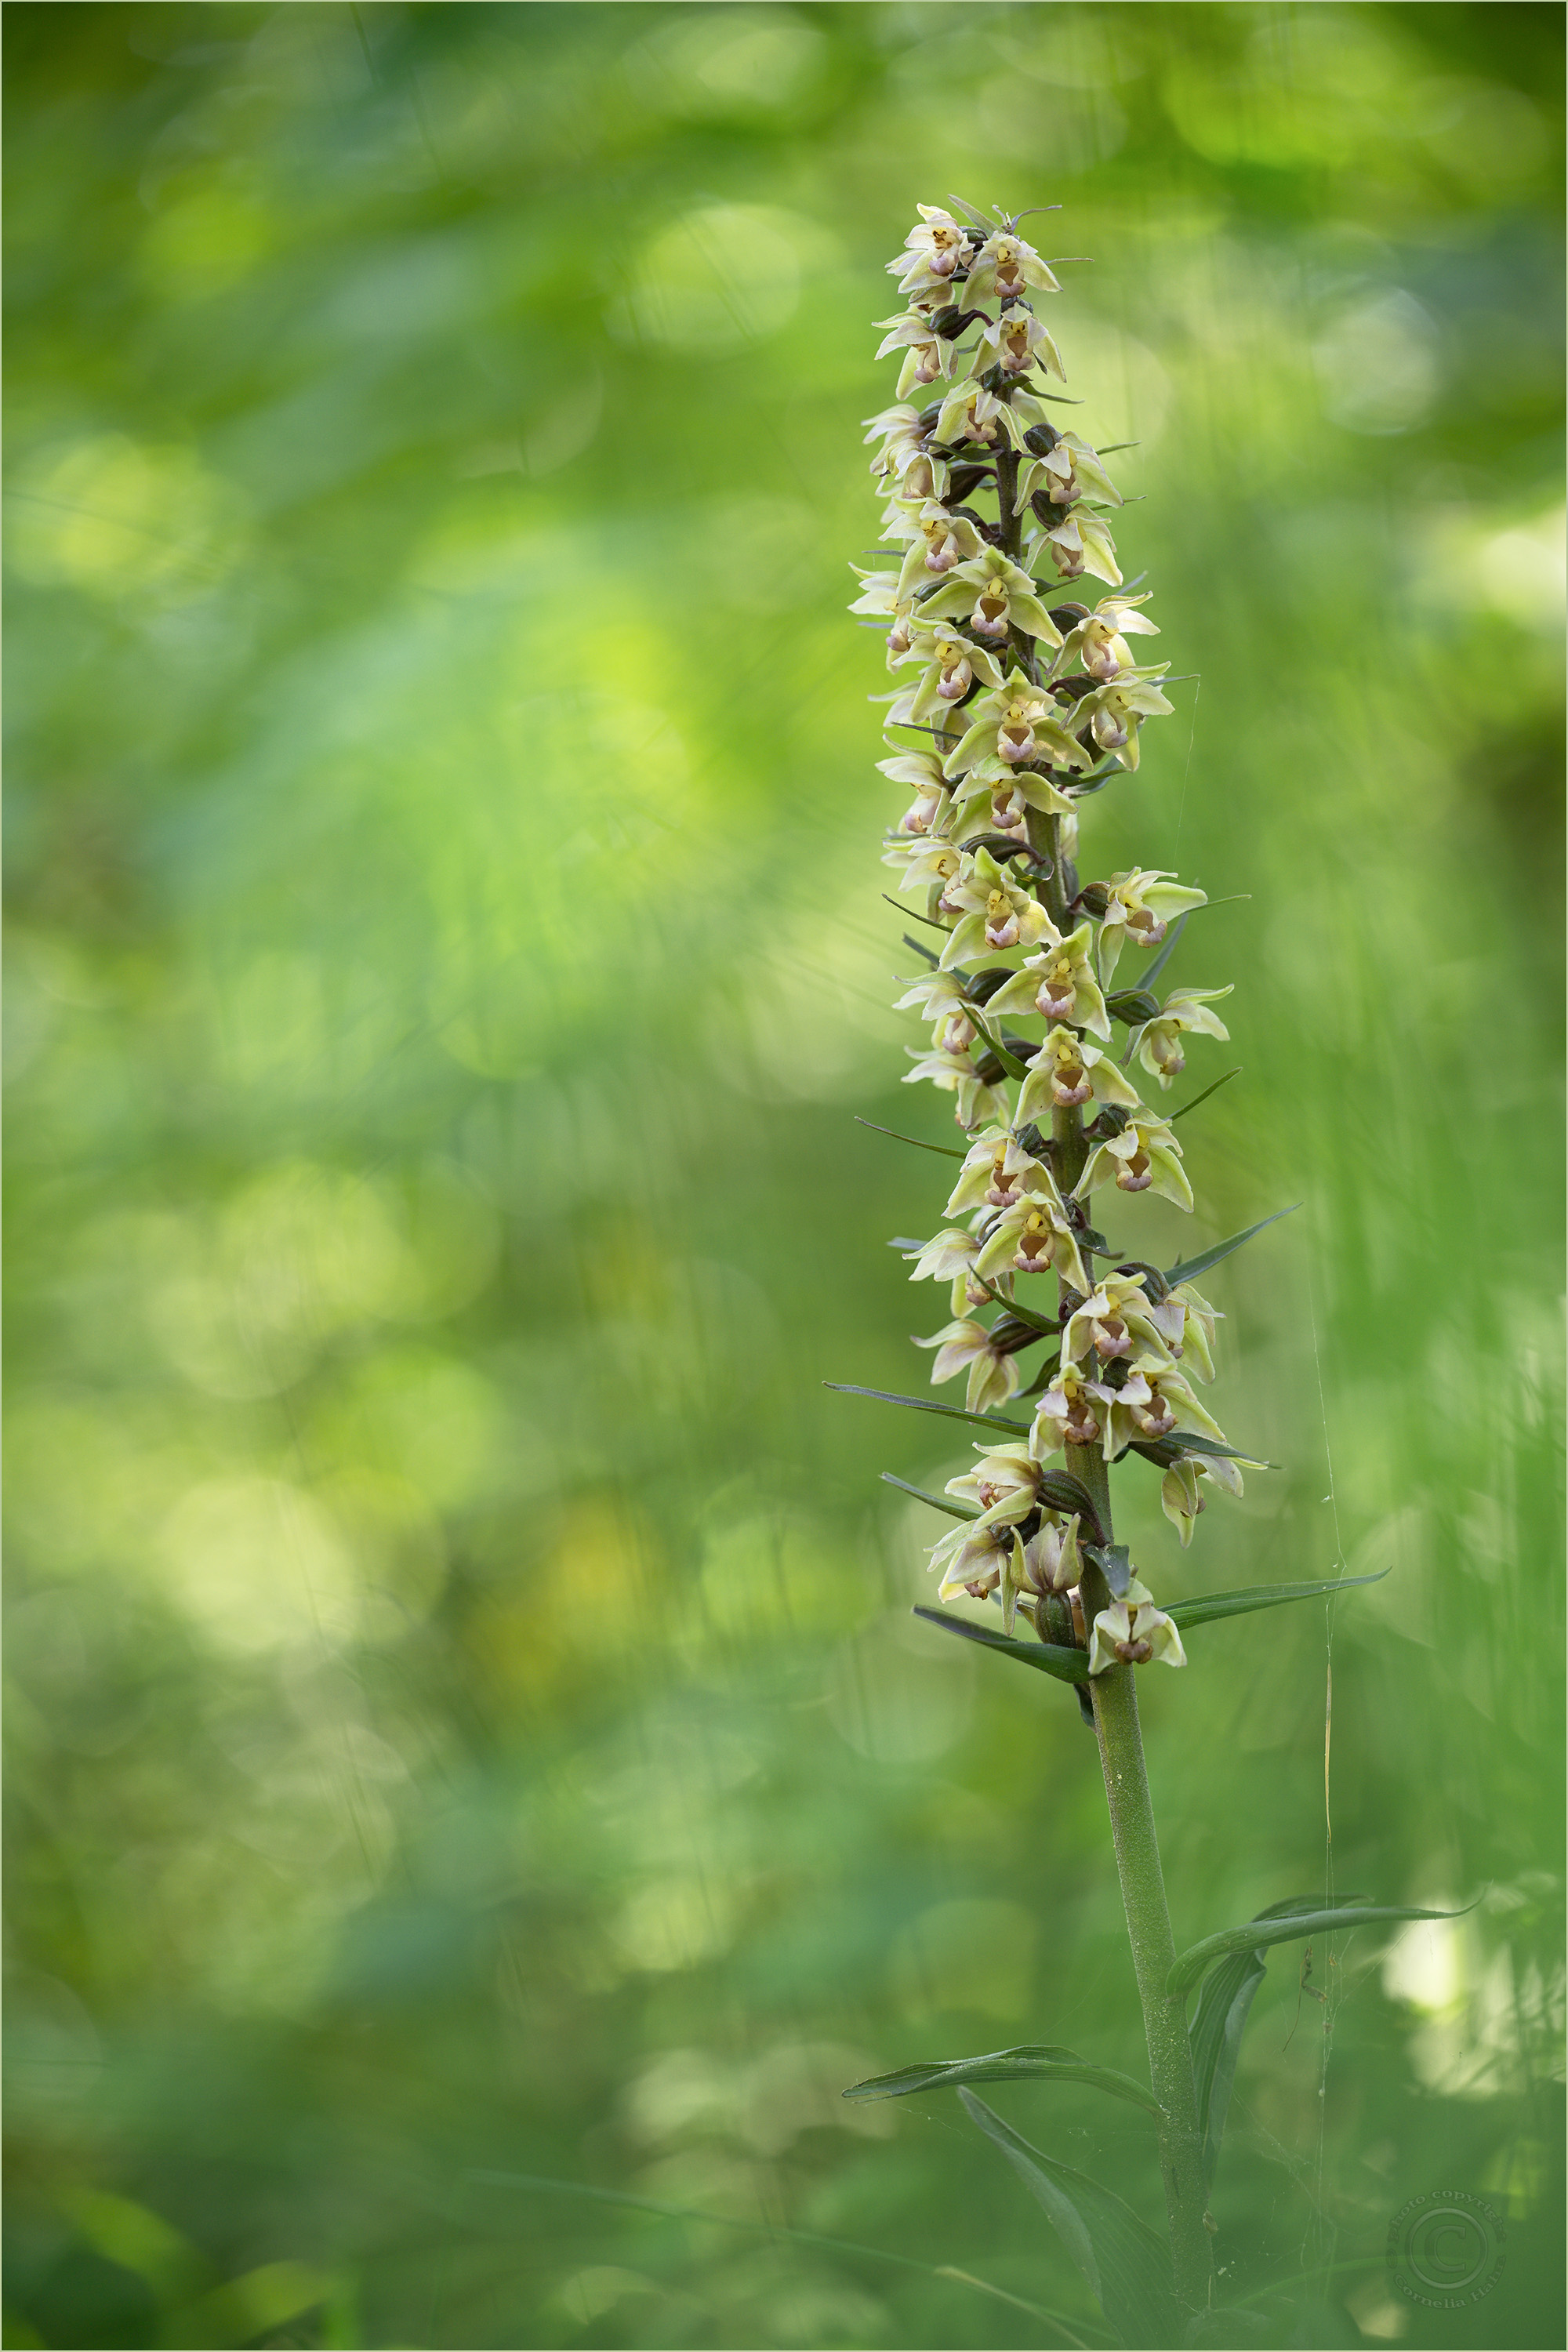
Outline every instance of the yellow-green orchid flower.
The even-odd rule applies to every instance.
[[[1062,1335],[1063,1362],[1101,1364],[1131,1357],[1135,1349],[1167,1359],[1174,1355],[1184,1318],[1181,1307],[1173,1307],[1169,1298],[1156,1303],[1148,1296],[1142,1275],[1106,1274],[1071,1315]]]
[[[1005,441],[1016,447],[1021,446],[1022,429],[1009,404],[986,389],[972,375],[954,381],[944,396],[931,436],[934,446],[952,449],[972,442],[994,449]]]
[[[998,232],[986,239],[971,263],[965,288],[965,300],[972,305],[992,300],[1021,301],[1029,289],[1053,293],[1060,291],[1059,282],[1034,247],[1012,233]]]
[[[951,1283],[951,1311],[954,1319],[965,1318],[971,1311],[994,1302],[986,1288],[973,1277],[973,1265],[981,1246],[980,1238],[962,1228],[946,1228],[915,1251],[903,1252],[905,1258],[916,1261],[909,1280],[944,1279]]]
[[[973,364],[979,373],[996,365],[1005,376],[1022,376],[1037,362],[1065,383],[1065,371],[1058,347],[1046,327],[1026,308],[1005,310],[995,321],[988,324],[981,334]]]
[[[1037,1013],[1053,1022],[1066,1022],[1108,1041],[1112,1033],[1104,996],[1094,971],[1092,929],[1088,919],[1064,936],[1048,919],[1041,934],[1043,944],[1037,952],[1025,959],[1023,969],[988,1001],[994,1013]]]
[[[938,1596],[945,1602],[964,1592],[975,1599],[985,1599],[1002,1590],[1016,1595],[1027,1573],[1022,1540],[1010,1522],[989,1527],[983,1520],[954,1530],[931,1548],[931,1568],[941,1566],[943,1571]],[[1014,1606],[1004,1604],[1010,1631]]]
[[[950,377],[953,364],[954,342],[935,333],[929,311],[911,310],[903,314],[873,323],[885,333],[875,355],[878,360],[900,348],[905,353],[897,386],[897,397],[901,403],[911,389]]]
[[[1031,575],[998,549],[985,546],[975,559],[957,567],[922,606],[922,615],[963,617],[974,635],[1004,646],[1014,627],[1056,649],[1063,644],[1061,634],[1045,608]]]
[[[1102,519],[1079,505],[1045,528],[1041,539],[1050,549],[1063,580],[1076,580],[1087,571],[1114,586],[1121,585],[1123,577],[1115,561],[1115,541]]]
[[[1041,1170],[1014,1205],[1004,1211],[989,1232],[975,1262],[974,1273],[987,1280],[1013,1271],[1038,1274],[1054,1271],[1073,1288],[1082,1287],[1088,1281],[1079,1244],[1056,1187],[1047,1171]]]
[[[1177,915],[1206,903],[1205,891],[1173,882],[1165,869],[1135,869],[1115,873],[1103,887],[1107,905],[1100,921],[1100,961],[1102,982],[1110,983],[1124,942],[1145,948],[1157,946],[1164,938],[1169,924]]]
[[[1019,769],[1040,761],[1058,768],[1083,769],[1091,764],[1090,756],[1072,737],[1054,699],[1020,671],[1013,671],[999,688],[981,696],[969,708],[970,726],[944,763],[944,773],[952,779],[969,772],[977,781],[1008,782]]]
[[[945,885],[941,903],[942,912],[960,916],[940,959],[943,969],[983,961],[988,955],[1019,945],[1033,946],[1048,919],[1042,906],[1029,891],[1016,884],[984,846],[964,856],[960,875]]]
[[[952,807],[952,793],[942,774],[940,763],[932,755],[921,752],[901,752],[876,763],[879,771],[893,782],[914,789],[915,798],[900,821],[898,830],[909,835],[941,835],[944,830],[942,820]]]
[[[1020,471],[1014,511],[1023,513],[1037,491],[1043,491],[1051,505],[1068,506],[1086,497],[1119,507],[1124,503],[1121,494],[1104,469],[1093,446],[1076,434],[1058,433],[1052,448],[1042,457],[1032,457]]]
[[[983,1121],[994,1121],[1006,1118],[1009,1104],[1005,1087],[982,1076],[973,1060],[973,1049],[952,1052],[937,1050],[922,1053],[916,1048],[904,1049],[915,1066],[904,1075],[903,1084],[931,1083],[940,1090],[957,1093],[956,1122],[966,1133]]]
[[[1218,990],[1179,988],[1167,997],[1159,1013],[1136,1032],[1137,1056],[1144,1068],[1156,1077],[1162,1088],[1167,1090],[1186,1066],[1181,1040],[1184,1034],[1200,1034],[1228,1042],[1229,1033],[1217,1016],[1206,1009],[1210,1003],[1221,1000],[1232,992],[1231,985]]]
[[[997,1124],[978,1136],[972,1144],[945,1207],[945,1214],[956,1215],[977,1210],[1013,1208],[1037,1180],[1051,1181],[1045,1164],[1029,1153],[1006,1127]]]
[[[995,656],[961,634],[952,624],[941,620],[929,626],[918,616],[910,631],[910,642],[903,662],[923,664],[922,675],[917,686],[896,698],[889,711],[888,724],[926,724],[941,717],[949,707],[963,700],[977,678],[993,688],[1002,683],[1002,673]]]
[[[1127,635],[1160,634],[1157,625],[1136,608],[1148,601],[1150,591],[1140,596],[1102,599],[1068,634],[1058,667],[1065,670],[1075,658],[1086,673],[1104,684],[1138,667],[1126,642]]]
[[[975,251],[971,233],[942,208],[918,205],[922,222],[909,232],[904,251],[886,265],[889,274],[898,277],[900,292],[918,300],[930,297],[949,300],[952,278],[963,276]]]
[[[1048,1117],[1052,1111],[1094,1101],[1132,1110],[1142,1108],[1139,1097],[1108,1055],[1070,1028],[1058,1024],[1049,1031],[1029,1067],[1016,1111],[1020,1123]]]
[[[968,1368],[966,1407],[971,1412],[991,1411],[1004,1403],[1016,1392],[1020,1378],[1016,1355],[995,1348],[990,1331],[973,1318],[953,1320],[930,1338],[915,1338],[914,1345],[937,1349],[931,1376],[932,1385],[944,1382]]]
[[[1153,1605],[1152,1597],[1137,1580],[1130,1580],[1125,1596],[1097,1614],[1091,1632],[1089,1671],[1093,1677],[1120,1664],[1140,1664],[1156,1660],[1179,1668],[1188,1662],[1173,1619]]]
[[[933,498],[910,503],[907,519],[912,531],[898,581],[899,595],[912,594],[918,586],[929,584],[933,577],[942,577],[978,553],[982,543],[974,527],[965,517],[950,512]]]
[[[1200,1404],[1181,1370],[1164,1356],[1145,1352],[1133,1359],[1125,1382],[1112,1393],[1104,1423],[1102,1446],[1107,1462],[1118,1458],[1133,1441],[1152,1442],[1190,1427],[1224,1444],[1226,1434]]]
[[[910,404],[899,403],[861,422],[866,425],[865,443],[880,445],[868,469],[878,481],[890,485],[896,495],[916,501],[943,495],[948,478],[945,461],[931,455],[927,429],[921,423],[920,413]]]
[[[1099,1441],[1102,1433],[1102,1413],[1111,1391],[1079,1367],[1064,1360],[1041,1396],[1028,1439],[1030,1451],[1041,1461],[1066,1445],[1089,1446]]]
[[[1161,1509],[1177,1529],[1183,1549],[1191,1544],[1196,1518],[1206,1507],[1202,1486],[1207,1483],[1237,1498],[1245,1493],[1239,1464],[1224,1457],[1184,1455],[1165,1471],[1161,1488]],[[1262,1466],[1249,1463],[1248,1467]]]
[[[1170,1293],[1159,1310],[1163,1317],[1179,1312],[1179,1328],[1169,1341],[1173,1354],[1181,1360],[1184,1370],[1194,1370],[1207,1383],[1215,1378],[1212,1352],[1215,1323],[1224,1317],[1190,1284],[1182,1284]]]
[[[1040,1466],[1023,1444],[993,1448],[981,1443],[973,1448],[981,1459],[973,1468],[945,1482],[944,1493],[972,1504],[993,1524],[1005,1524],[1023,1519],[1034,1507],[1041,1474]]]
[[[1100,752],[1112,752],[1124,769],[1134,770],[1139,766],[1139,733],[1143,720],[1150,716],[1173,714],[1173,708],[1156,681],[1165,674],[1168,664],[1146,670],[1132,670],[1079,699],[1073,717],[1079,729],[1087,719],[1092,739]]]
[[[1086,1164],[1076,1189],[1076,1197],[1083,1198],[1110,1180],[1123,1192],[1152,1191],[1189,1212],[1194,1208],[1191,1187],[1181,1163],[1181,1149],[1166,1123],[1142,1112],[1129,1121],[1125,1129],[1098,1144]]]

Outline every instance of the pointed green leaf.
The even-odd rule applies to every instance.
[[[1007,1297],[983,1276],[973,1276],[993,1301],[1003,1307],[1008,1316],[1046,1336],[1058,1339],[1062,1326],[1059,1318],[1045,1318],[1016,1300]]]
[[[1347,1933],[1363,1927],[1403,1921],[1447,1919],[1464,1916],[1474,1905],[1451,1912],[1408,1906],[1339,1906],[1310,1912],[1290,1913],[1283,1918],[1257,1918],[1207,1937],[1178,1957],[1167,1975],[1166,1992],[1173,1996],[1188,1991],[1216,1961],[1237,1951],[1264,1948],[1281,1942],[1301,1939],[1322,1933]]]
[[[855,1115],[856,1122],[874,1131],[936,1153],[963,1160],[966,1155],[963,1150],[907,1136],[899,1131],[889,1129]]]
[[[876,1400],[902,1405],[985,1427],[1001,1429],[1011,1434],[1028,1434],[1030,1424],[1006,1419],[1000,1416],[969,1412],[934,1400],[918,1399],[857,1385],[824,1381],[823,1386],[837,1392],[855,1394]]]
[[[1219,1263],[1271,1223],[1294,1212],[1301,1203],[1298,1202],[1258,1222],[1188,1260],[1179,1262],[1165,1273],[1165,1281],[1173,1286],[1181,1282],[1193,1279]]]
[[[1255,1467],[1268,1468],[1279,1466],[1247,1452],[1212,1439],[1198,1432],[1183,1429],[1176,1436],[1149,1442],[1133,1440],[1128,1449],[1164,1467],[1168,1467],[1184,1454],[1198,1454],[1234,1459]]]
[[[1000,1653],[1060,1680],[1080,1684],[1088,1679],[1088,1654],[1085,1650],[1016,1641],[963,1619],[917,1605],[911,1612],[942,1629]]]
[[[1191,1627],[1306,1598],[1326,1597],[1338,1591],[1381,1581],[1392,1571],[1386,1570],[1364,1577],[1321,1580],[1238,1590],[1166,1604],[1166,1612],[1180,1627]]]
[[[934,1496],[889,1473],[884,1472],[879,1475],[882,1481],[946,1514],[963,1520],[972,1520],[979,1517],[978,1510],[947,1497]]]
[[[1089,2063],[1065,2048],[1049,2045],[1024,2045],[975,2058],[914,2064],[861,2082],[841,2094],[847,2100],[863,2101],[906,2095],[912,2093],[957,2087],[965,2083],[1034,2080],[1073,2081],[1101,2089],[1158,2116],[1163,2112],[1152,2094],[1132,2079],[1118,2072]]]
[[[981,1019],[977,1009],[971,1003],[965,1013],[965,1018],[999,1063],[1006,1075],[1016,1081],[1027,1077],[1027,1066],[1015,1055],[992,1034]]]
[[[906,905],[900,904],[900,900],[888,894],[880,894],[886,902],[902,915],[919,920],[931,928],[940,929],[946,933],[949,928],[932,918],[920,914],[918,910]],[[934,730],[923,730],[929,732]]]
[[[1163,2241],[1118,2197],[1085,2175],[1038,2152],[969,2089],[960,2087],[957,2095],[977,2127],[996,2145],[1047,2216],[1113,2329],[1125,2345],[1160,2347],[1179,2343],[1183,2333],[1174,2305],[1169,2256]]]
[[[1171,1123],[1198,1106],[1236,1076],[1240,1075],[1242,1066],[1237,1066],[1224,1074],[1198,1095],[1176,1109],[1166,1114],[1167,1123]]]

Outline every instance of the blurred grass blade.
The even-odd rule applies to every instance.
[[[1215,1962],[1235,1952],[1264,1948],[1323,1933],[1349,1933],[1359,1927],[1404,1921],[1448,1919],[1462,1916],[1476,1906],[1472,1904],[1457,1911],[1392,1906],[1338,1906],[1311,1912],[1290,1913],[1282,1918],[1259,1917],[1211,1936],[1178,1956],[1167,1976],[1166,1990],[1172,1996],[1188,1991]]]
[[[1172,1286],[1193,1278],[1219,1263],[1271,1223],[1290,1213],[1302,1204],[1298,1202],[1258,1222],[1188,1260],[1181,1261],[1165,1272],[1164,1279]]]
[[[1162,2240],[1117,2196],[1080,2172],[1041,2154],[967,2088],[960,2087],[957,2095],[977,2127],[996,2145],[1047,2216],[1121,2342],[1131,2347],[1167,2347],[1181,2342],[1183,2332],[1174,2305],[1168,2253]]]
[[[1203,2149],[1205,2191],[1213,2185],[1242,2037],[1253,1999],[1268,1970],[1258,1948],[1250,1948],[1227,1957],[1205,1978],[1190,2031]]]
[[[971,2059],[916,2063],[857,2084],[840,2095],[848,2101],[866,2101],[907,2095],[913,2093],[957,2087],[965,2083],[1043,2080],[1071,2081],[1100,2088],[1157,2116],[1163,2112],[1152,2093],[1123,2074],[1089,2063],[1069,2050],[1053,2045],[1023,2045]]]
[[[1046,1644],[1022,1643],[976,1625],[970,1621],[917,1605],[911,1612],[942,1629],[1000,1653],[1060,1680],[1077,1684],[1088,1680],[1088,1652]]]
[[[1031,1424],[1005,1419],[1000,1416],[969,1412],[934,1400],[918,1399],[858,1385],[823,1381],[825,1387],[837,1392],[855,1394],[941,1415],[984,1427],[1001,1429],[1011,1434],[1027,1435]]]
[[[1254,1945],[1222,1960],[1204,1979],[1190,2031],[1201,2129],[1203,2134],[1205,2189],[1212,2187],[1222,2142],[1241,2041],[1254,1997],[1268,1970],[1259,1949]],[[1284,1899],[1258,1915],[1260,1920],[1279,1920],[1316,1910],[1322,1900],[1317,1892]],[[1360,1903],[1361,1897],[1345,1897],[1346,1903]]]
[[[871,1130],[930,1151],[962,1160],[966,1156],[963,1150],[907,1136],[899,1131],[891,1130],[855,1115],[856,1122]]]
[[[882,1481],[942,1512],[960,1519],[971,1520],[979,1517],[978,1510],[948,1498],[932,1495],[889,1473],[878,1474]]]
[[[1303,1599],[1331,1595],[1342,1590],[1369,1585],[1384,1580],[1392,1570],[1386,1570],[1364,1577],[1322,1580],[1244,1589],[1167,1603],[1166,1612],[1180,1627],[1195,1626]]]

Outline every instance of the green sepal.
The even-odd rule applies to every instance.
[[[1127,2345],[1168,2346],[1182,2342],[1184,2332],[1173,2297],[1170,2257],[1164,2242],[1119,2197],[1085,2175],[1038,2152],[969,2089],[960,2086],[957,2095],[977,2127],[996,2145],[1046,2213],[1118,2337]]]
[[[973,1412],[932,1400],[918,1399],[858,1385],[823,1381],[824,1386],[837,1392],[856,1394],[875,1400],[906,1406],[988,1428],[1001,1429],[1011,1434],[1028,1435],[1030,1424],[994,1415]]]
[[[1088,2063],[1069,2050],[1051,2045],[1025,2045],[970,2059],[913,2064],[857,2084],[840,2095],[849,2101],[868,2101],[956,2087],[966,2083],[1047,2080],[1075,2082],[1100,2088],[1159,2117],[1163,2111],[1150,2091],[1121,2073]]]
[[[882,1481],[944,1513],[961,1520],[973,1520],[980,1516],[978,1510],[948,1498],[932,1495],[890,1473],[884,1472],[878,1475]]]
[[[1194,1278],[1223,1260],[1274,1222],[1293,1212],[1302,1204],[1298,1202],[1258,1222],[1188,1260],[1179,1262],[1165,1273],[1165,1280],[1170,1286]]]
[[[1195,1626],[1303,1599],[1331,1596],[1338,1591],[1383,1580],[1392,1570],[1386,1570],[1363,1577],[1324,1580],[1244,1589],[1166,1604],[1166,1613],[1181,1627]]]
[[[1363,1927],[1403,1921],[1447,1919],[1465,1916],[1477,1906],[1473,1904],[1456,1911],[1391,1906],[1337,1906],[1291,1914],[1283,1919],[1257,1918],[1207,1937],[1177,1957],[1166,1977],[1166,1993],[1173,1997],[1186,1993],[1215,1962],[1237,1951],[1261,1949],[1281,1942],[1302,1939],[1323,1933],[1348,1933]]]
[[[948,1632],[1016,1659],[1058,1680],[1078,1684],[1088,1680],[1088,1651],[1046,1644],[1023,1643],[979,1626],[967,1620],[918,1605],[911,1613]]]

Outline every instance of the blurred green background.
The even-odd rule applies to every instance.
[[[1185,1129],[1197,1218],[1122,1202],[1139,1244],[1215,1238],[1292,1200],[1300,1212],[1212,1285],[1227,1318],[1215,1397],[1231,1435],[1285,1465],[1211,1511],[1184,1559],[1152,1473],[1123,1474],[1118,1509],[1162,1595],[1332,1571],[1394,1568],[1333,1622],[1333,1865],[1340,1887],[1418,1903],[1485,1897],[1456,1927],[1338,1949],[1326,2011],[1280,1953],[1255,2012],[1215,2196],[1227,2292],[1296,2283],[1257,2306],[1258,2342],[1561,2345],[1561,1853],[1557,1366],[1561,12],[1546,5],[14,6],[8,9],[12,2346],[1029,2346],[1066,2339],[942,2265],[1065,2314],[1093,2341],[1090,2306],[1053,2237],[950,2100],[851,2110],[846,2083],[919,2057],[1062,2041],[1142,2068],[1096,1759],[1069,1697],[974,1657],[909,1616],[938,1526],[876,1474],[932,1483],[968,1457],[940,1423],[827,1392],[823,1379],[921,1387],[940,1299],[910,1293],[889,1234],[931,1232],[945,1181],[935,1163],[852,1124],[852,1113],[935,1137],[947,1102],[899,1087],[920,1031],[885,1009],[907,954],[876,837],[900,803],[875,771],[877,640],[856,631],[847,562],[873,541],[859,419],[893,396],[868,327],[917,199],[1060,205],[1046,252],[1089,253],[1048,307],[1093,439],[1138,441],[1119,462],[1128,572],[1151,567],[1178,716],[1149,732],[1142,771],[1089,806],[1085,871],[1147,863],[1248,895],[1194,925],[1176,970],[1219,985],[1245,1075]],[[1315,1607],[1193,1640],[1191,1671],[1143,1678],[1145,1719],[1178,1943],[1322,1881],[1328,1628]],[[1381,2261],[1391,2218],[1436,2189],[1484,2196],[1510,2236],[1501,2285],[1468,2312],[1421,2311],[1392,2294]],[[1151,2146],[1088,2093],[1004,2090],[996,2104],[1056,2151],[1158,2213]]]

